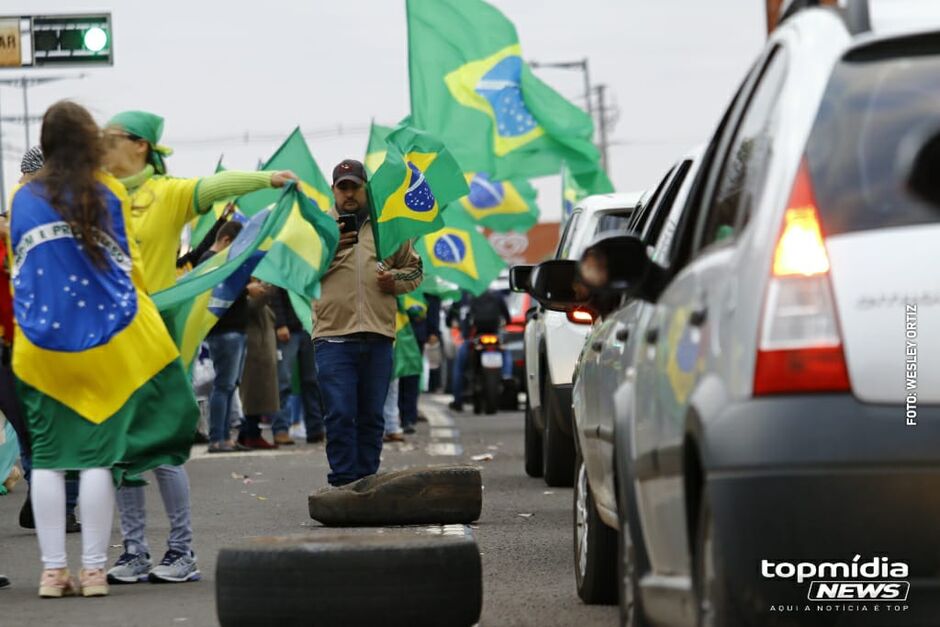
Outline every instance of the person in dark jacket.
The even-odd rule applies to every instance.
[[[294,444],[289,434],[290,422],[287,399],[291,392],[292,375],[295,366],[299,367],[301,394],[307,443],[323,442],[325,435],[322,402],[317,376],[316,360],[313,341],[296,314],[286,290],[278,288],[272,300],[272,305],[275,315],[275,327],[279,354],[278,371],[281,412],[275,417],[272,427],[275,444]]]
[[[451,320],[455,315],[459,316],[460,326],[463,338],[463,342],[458,349],[455,361],[452,382],[452,391],[455,399],[448,406],[455,411],[462,411],[464,375],[470,352],[471,342],[474,336],[482,334],[494,334],[499,333],[503,325],[508,323],[511,319],[505,300],[501,294],[494,290],[489,290],[474,298],[465,292],[459,304],[455,303],[451,310]],[[502,376],[506,378],[512,377],[512,363],[509,351],[504,349]]]

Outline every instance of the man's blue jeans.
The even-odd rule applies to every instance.
[[[210,443],[220,443],[228,440],[230,436],[230,414],[233,395],[243,372],[246,354],[246,334],[238,332],[225,332],[218,334],[210,335],[206,338],[215,372],[215,378],[209,401],[209,435]]]
[[[458,404],[462,404],[463,400],[464,375],[473,341],[465,339],[458,348],[455,360],[452,382],[452,390],[454,397],[454,401]],[[502,378],[507,379],[513,377],[513,365],[511,352],[507,349],[503,349]]]
[[[287,342],[278,342],[279,357],[278,372],[281,410],[274,420],[271,428],[274,433],[288,432],[291,424],[288,398],[291,392],[291,381],[294,364],[299,362],[301,386],[301,398],[303,406],[306,435],[310,438],[324,431],[323,407],[317,373],[317,365],[313,340],[305,331],[292,331]]]
[[[331,485],[339,486],[376,473],[379,467],[384,433],[383,407],[387,394],[392,372],[392,338],[345,338],[341,341],[320,339],[315,342],[320,387],[325,406],[326,450],[331,471],[327,479]]]

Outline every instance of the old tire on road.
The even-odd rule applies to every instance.
[[[461,525],[443,527],[378,530],[374,529],[344,532],[328,530],[302,536],[257,538],[242,546],[222,549],[218,557],[216,573],[217,616],[222,627],[355,626],[375,625],[413,627],[440,625],[470,626],[478,622],[482,606],[482,575],[479,549],[471,534]]]

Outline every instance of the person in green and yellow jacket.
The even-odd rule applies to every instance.
[[[280,187],[297,177],[291,172],[249,172],[227,171],[200,178],[176,178],[168,175],[165,160],[172,152],[160,144],[164,123],[163,117],[143,111],[127,111],[112,117],[103,131],[104,167],[125,186],[131,201],[131,232],[136,241],[142,258],[144,287],[149,294],[172,286],[176,278],[176,260],[183,227],[198,214],[208,211],[214,202],[267,187]],[[161,466],[154,470],[171,526],[167,550],[160,564],[153,567],[146,538],[144,488],[124,486],[117,493],[124,547],[123,553],[107,574],[111,583],[134,583],[147,580],[179,583],[198,580],[200,575],[192,548],[192,534],[189,480],[183,466]],[[171,416],[156,418],[171,420]]]

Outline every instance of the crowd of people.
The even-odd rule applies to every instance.
[[[332,170],[334,205],[329,212],[341,229],[335,256],[321,278],[321,297],[312,303],[312,320],[300,320],[287,291],[251,276],[206,336],[198,364],[212,364],[203,412],[199,411],[191,371],[186,370],[150,295],[172,286],[181,274],[229,248],[243,228],[230,203],[197,247],[180,249],[185,226],[218,202],[268,187],[282,187],[297,178],[291,171],[223,172],[200,178],[176,178],[167,173],[168,149],[160,144],[164,119],[144,110],[119,113],[100,129],[83,107],[65,100],[52,106],[43,117],[40,146],[30,149],[21,161],[23,175],[3,224],[4,281],[13,289],[0,289],[0,324],[4,338],[0,366],[0,408],[15,430],[29,491],[20,514],[20,526],[36,529],[43,568],[39,588],[40,597],[108,595],[108,584],[150,581],[178,583],[200,580],[193,540],[189,478],[184,465],[193,442],[205,441],[211,454],[295,445],[294,436],[325,445],[331,486],[341,486],[378,472],[384,442],[399,442],[416,429],[421,374],[393,377],[393,346],[400,297],[418,288],[424,278],[421,259],[410,242],[385,259],[377,257],[368,203],[367,172],[360,161],[344,160]],[[153,472],[171,526],[162,560],[153,560],[147,533],[143,472]],[[420,351],[441,354],[441,299],[427,293],[426,306],[407,310]],[[135,351],[107,354],[109,372],[137,373],[136,384],[116,400],[100,383],[103,350],[119,348],[122,342],[134,342]],[[81,569],[76,583],[68,570],[65,533],[82,533]],[[107,551],[115,505],[118,511],[124,551],[108,568]],[[48,380],[49,360],[56,360],[55,386]],[[465,355],[458,354],[456,373],[461,379]]]

